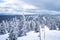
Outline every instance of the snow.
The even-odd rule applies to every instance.
[[[54,30],[47,30],[49,31],[45,31],[45,40],[60,40],[60,31]],[[34,31],[29,31],[31,32],[28,32],[26,36],[18,37],[18,40],[40,40],[40,37],[38,37],[39,35],[39,33],[35,33]],[[0,40],[6,40],[6,39],[8,36],[8,34],[3,34],[5,35],[0,35]],[[42,38],[44,38],[43,35]],[[49,28],[44,28],[47,29]]]
[[[47,26],[45,26],[45,40],[60,40],[60,31],[54,30],[49,30]]]
[[[39,34],[40,33],[36,33],[33,31],[29,32],[28,32],[26,36],[20,37],[19,36],[18,40],[39,40],[39,36],[38,38]]]
[[[5,35],[0,35],[0,40],[6,40],[6,39],[8,36],[8,34],[3,34]]]
[[[53,30],[51,31],[52,30],[45,32],[45,40],[60,40],[60,31]]]
[[[46,25],[45,27],[45,31],[49,31],[49,29]]]
[[[38,38],[39,34],[40,33],[36,33],[33,31],[29,32],[28,32],[26,36],[18,37],[18,39],[16,40],[39,40],[39,36]],[[8,36],[8,34],[4,34],[6,35],[0,35],[0,40],[6,40],[6,39]]]
[[[46,26],[44,26],[45,28],[46,29],[42,28],[40,29],[41,35],[41,40],[60,40],[60,31],[54,30],[48,30],[50,29]],[[44,32],[45,32],[45,33],[44,34]]]

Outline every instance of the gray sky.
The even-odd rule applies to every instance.
[[[22,14],[24,12],[26,14],[31,14],[38,13],[42,13],[55,14],[60,14],[60,0],[0,0],[0,13],[3,13],[12,14],[10,13],[15,14]],[[28,11],[27,11],[28,9],[32,9]],[[31,10],[34,9],[36,10]],[[27,12],[25,12],[26,10]],[[39,9],[39,10],[38,11],[38,9]]]

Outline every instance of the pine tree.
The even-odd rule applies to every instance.
[[[17,19],[16,18],[12,18],[14,19],[10,22],[10,29],[9,40],[17,40],[18,34],[18,24],[19,26],[18,22],[19,23]]]
[[[1,24],[0,22],[0,34],[6,34],[6,26],[5,28],[6,24],[5,26],[5,21],[3,20]]]

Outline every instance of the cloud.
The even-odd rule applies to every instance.
[[[0,13],[15,14],[24,14],[22,13],[27,14],[32,14],[37,13],[40,14],[38,13],[43,14],[59,14],[60,12],[59,13],[60,9],[60,0],[4,0],[4,2],[0,2]]]
[[[44,9],[56,11],[60,11],[60,0],[23,0],[26,2],[30,4],[32,4],[40,8],[40,9]]]
[[[1,3],[0,4],[0,13],[8,13],[19,14],[23,14],[21,13],[27,9],[36,9],[36,7],[34,5],[28,4],[23,1],[19,0],[5,0],[4,4],[3,2]]]

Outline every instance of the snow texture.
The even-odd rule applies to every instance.
[[[36,33],[33,31],[29,32],[28,32],[26,36],[20,37],[19,36],[18,40],[39,40],[39,36],[38,38],[39,33]]]
[[[60,31],[52,30],[48,30],[50,31],[45,31],[45,40],[60,40]],[[29,31],[31,32],[28,32],[26,36],[18,37],[18,40],[40,40],[39,36],[38,38],[39,33],[35,33],[34,31]],[[6,35],[0,35],[0,40],[6,40],[6,39],[8,36],[8,34],[4,34]]]

